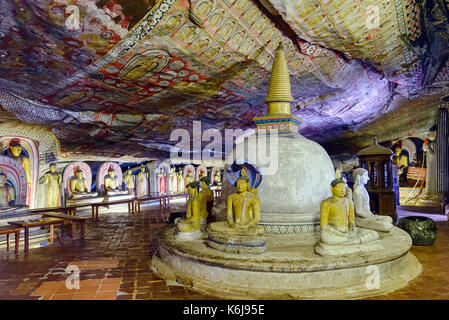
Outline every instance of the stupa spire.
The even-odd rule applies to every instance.
[[[290,105],[294,100],[291,94],[291,90],[288,67],[283,48],[282,42],[280,42],[277,49],[272,68],[269,85],[268,94],[264,102],[268,105],[268,114],[291,114],[290,109]]]

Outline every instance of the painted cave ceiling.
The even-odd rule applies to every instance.
[[[288,62],[293,98],[292,113],[303,120],[300,134],[325,145],[364,145],[375,135],[381,136],[380,141],[422,134],[432,125],[435,109],[443,95],[447,95],[449,80],[449,0],[389,0],[379,1],[359,0],[177,0],[1,0],[0,8],[0,120],[13,117],[29,123],[49,126],[59,140],[63,152],[67,155],[80,153],[113,157],[128,155],[145,158],[166,158],[176,141],[170,141],[170,133],[179,127],[191,130],[193,121],[201,121],[202,129],[254,128],[253,117],[266,114],[264,102],[266,95],[271,67],[277,45],[282,41]]]

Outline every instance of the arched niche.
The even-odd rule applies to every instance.
[[[101,164],[98,170],[97,169],[96,181],[96,185],[97,191],[100,195],[105,193],[104,184],[104,180],[106,176],[107,176],[110,169],[112,169],[115,171],[118,182],[118,189],[122,191],[123,179],[123,174],[121,168],[117,163],[111,162],[106,162],[102,164]]]
[[[0,156],[0,171],[5,173],[7,179],[7,183],[14,188],[15,192],[15,205],[26,205],[27,197],[27,183],[25,171],[22,165],[17,161],[9,157],[5,156]]]
[[[16,136],[0,136],[1,154],[3,156],[12,157],[10,146],[11,142],[17,141],[22,147],[22,151],[20,156],[25,157],[29,159],[29,168],[30,178],[29,184],[25,173],[25,177],[27,180],[27,193],[26,204],[31,208],[35,208],[37,205],[37,192],[39,173],[39,158],[38,143],[32,139],[26,137]]]
[[[70,180],[75,177],[75,171],[81,170],[85,179],[87,180],[87,192],[91,192],[92,182],[92,174],[90,166],[84,162],[73,162],[66,166],[63,172],[63,176],[62,185],[64,195],[71,197],[73,194],[72,190],[70,190]]]

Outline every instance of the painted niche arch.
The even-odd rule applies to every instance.
[[[205,173],[206,177],[208,174],[208,172],[206,167],[202,165],[198,166],[197,168],[195,177],[197,181],[198,181],[201,174],[204,173]]]
[[[25,170],[24,170],[22,165],[17,161],[9,157],[5,156],[0,156],[0,171],[5,173],[7,179],[7,183],[13,187],[15,191],[15,205],[26,205],[27,197],[27,183]]]
[[[70,189],[70,183],[69,183],[72,178],[75,177],[75,171],[80,170],[84,173],[84,177],[87,181],[87,192],[91,192],[92,180],[92,175],[90,166],[87,163],[83,162],[73,162],[65,167],[63,173],[63,179],[62,184],[63,192],[66,196],[71,197],[73,194],[71,190]]]
[[[117,163],[111,162],[106,162],[102,164],[101,164],[97,172],[96,179],[96,185],[97,191],[100,195],[105,193],[104,184],[104,180],[110,169],[112,169],[115,171],[118,182],[118,189],[122,191],[123,179],[123,174],[121,168]]]
[[[21,155],[29,159],[30,169],[29,167],[30,175],[30,184],[26,183],[27,187],[26,198],[26,204],[31,208],[35,208],[37,204],[37,194],[39,171],[39,158],[38,143],[35,141],[29,138],[17,136],[2,136],[0,139],[1,151],[1,155],[4,156],[11,157],[12,155],[10,150],[10,146],[11,142],[16,141],[22,146],[22,151]],[[26,174],[25,175],[25,179],[27,179]],[[18,161],[18,163],[22,166]],[[10,159],[14,160],[13,158]]]

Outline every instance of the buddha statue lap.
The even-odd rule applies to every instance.
[[[377,246],[363,246],[363,244],[368,244],[378,239],[379,235],[374,231],[356,227],[355,221],[354,204],[351,200],[345,197],[347,185],[342,179],[335,179],[331,184],[332,196],[326,199],[321,202],[320,230],[320,238],[315,248],[315,252],[320,255],[341,255],[351,253],[361,252],[365,250],[371,250]]]
[[[366,169],[360,168],[356,168],[353,173],[354,183],[353,198],[355,210],[355,218],[356,226],[368,229],[384,232],[388,232],[392,229],[393,225],[393,221],[391,217],[387,216],[374,215],[370,210],[370,202],[369,195],[365,187],[369,179],[368,172]]]
[[[200,202],[198,194],[199,192],[199,182],[195,181],[187,185],[187,189],[189,196],[187,204],[186,219],[180,218],[175,219],[175,224],[177,232],[177,239],[180,240],[196,239],[201,238],[200,223],[201,218],[200,215]]]

